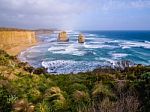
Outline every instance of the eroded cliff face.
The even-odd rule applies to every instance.
[[[9,51],[14,52],[10,50],[15,48],[13,47],[18,47],[17,49],[21,48],[22,46],[26,47],[24,46],[30,46],[36,43],[37,42],[35,33],[34,31],[22,30],[0,30],[0,49],[2,49],[8,51],[9,54]]]
[[[0,44],[1,46],[13,44],[27,44],[30,43],[28,44],[35,43],[36,42],[35,35],[35,33],[30,31],[0,31]]]

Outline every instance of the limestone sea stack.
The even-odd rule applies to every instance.
[[[84,43],[85,41],[85,36],[83,34],[79,34],[78,39],[79,44],[80,43]]]
[[[64,31],[63,31],[59,33],[58,37],[58,41],[62,42],[66,42],[70,40],[69,39],[67,33]]]

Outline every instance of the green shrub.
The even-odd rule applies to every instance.
[[[132,80],[136,79],[136,76],[133,74],[127,74],[127,79]]]
[[[5,87],[1,86],[0,87],[0,112],[10,112],[12,108],[11,106],[13,102],[16,98],[16,97],[8,93],[8,92]]]
[[[95,84],[95,87],[93,89],[92,95],[96,102],[100,102],[106,97],[110,97],[108,98],[115,97],[115,95],[114,94],[108,86],[101,83],[97,83],[99,84]]]
[[[42,102],[37,104],[35,108],[35,111],[38,112],[52,112],[54,111],[51,111],[50,106],[49,108],[48,102],[44,101],[42,101]]]
[[[83,84],[75,83],[69,86],[69,88],[70,91],[68,92],[71,94],[75,91],[77,90],[82,91],[88,91],[87,87]]]
[[[61,111],[63,112],[66,108],[67,110],[67,105],[66,100],[64,96],[62,91],[61,91],[59,87],[50,87],[52,88],[48,89],[45,91],[44,100],[48,102],[48,106],[51,110],[52,111],[54,112]]]
[[[150,72],[148,72],[141,75],[142,80],[143,79],[147,81],[150,81]]]

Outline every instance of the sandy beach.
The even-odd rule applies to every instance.
[[[30,47],[34,46],[38,44],[38,40],[36,43],[29,44],[15,45],[11,45],[11,47],[6,46],[8,47],[6,49],[4,46],[4,50],[10,55],[15,56],[19,54],[23,51]]]

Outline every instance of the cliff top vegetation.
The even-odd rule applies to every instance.
[[[92,112],[96,111],[101,112],[140,112],[138,111],[145,112],[149,112],[150,110],[150,66],[146,66],[138,65],[134,67],[128,67],[123,70],[107,68],[100,68],[90,72],[75,74],[58,75],[54,75],[48,74],[44,68],[38,68],[36,69],[30,66],[26,63],[21,63],[23,62],[18,61],[16,57],[8,55],[5,51],[1,50],[0,51],[0,112],[32,112],[36,111],[37,112]]]

